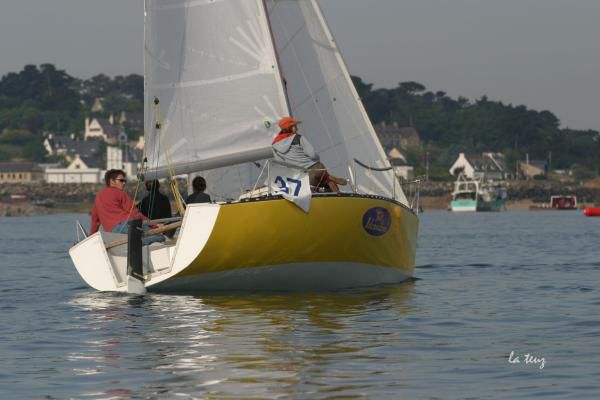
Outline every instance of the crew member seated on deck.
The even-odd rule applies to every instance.
[[[280,133],[274,138],[272,145],[273,153],[275,159],[283,162],[289,164],[308,170],[310,185],[315,188],[324,187],[328,188],[332,192],[340,192],[338,185],[347,185],[347,180],[330,175],[312,146],[306,138],[297,133],[297,125],[302,122],[286,115],[279,122]]]
[[[140,212],[152,220],[163,219],[172,217],[172,212],[170,202],[168,197],[160,191],[160,184],[158,180],[145,181],[145,188],[148,193],[146,197],[143,198],[137,206]],[[176,230],[175,229],[164,232],[167,237],[172,238]]]
[[[211,201],[210,195],[205,192],[207,186],[206,181],[202,176],[198,176],[193,179],[192,183],[193,193],[188,196],[186,200],[186,204],[199,203],[210,203]]]
[[[123,233],[128,233],[128,221],[139,219],[147,220],[148,217],[139,212],[130,196],[124,190],[126,182],[126,175],[124,171],[115,169],[108,170],[104,176],[106,187],[99,191],[96,195],[93,208],[91,212],[91,226],[90,230],[91,234],[96,233],[101,225],[106,232]],[[160,235],[152,235],[143,238],[143,244],[149,244],[153,242],[161,242],[165,240],[164,236]],[[144,230],[150,230],[149,225],[144,225]]]

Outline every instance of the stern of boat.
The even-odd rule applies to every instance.
[[[112,260],[118,262],[114,266],[107,251],[105,241],[119,240],[127,237],[127,235],[98,232],[76,244],[69,250],[69,254],[79,274],[86,283],[93,288],[100,291],[126,291],[127,287],[126,282],[126,254],[124,261]]]

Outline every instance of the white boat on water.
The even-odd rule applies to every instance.
[[[417,202],[408,200],[398,183],[355,90],[340,53],[316,1],[254,0],[145,0],[145,150],[148,161],[142,179],[172,178],[176,175],[200,173],[207,179],[212,197],[221,200],[211,204],[190,204],[180,220],[166,226],[180,228],[173,239],[142,247],[139,230],[131,229],[129,235],[100,232],[83,238],[68,251],[81,277],[95,290],[143,293],[146,289],[161,291],[333,289],[400,282],[413,275],[418,227]],[[350,178],[345,193],[313,193],[304,185],[306,173],[271,163],[271,141],[278,131],[277,120],[286,114],[303,121],[300,132],[309,139],[332,175]],[[266,189],[256,190],[267,181]]]
[[[479,179],[468,179],[462,172],[455,181],[450,206],[450,210],[454,212],[496,211],[500,211],[505,208],[504,205],[507,195],[505,188],[501,182],[493,181],[484,181],[483,176]]]

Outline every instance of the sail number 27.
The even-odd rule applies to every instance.
[[[302,185],[301,180],[285,177],[277,176],[274,182],[279,186],[279,190],[282,192],[295,197],[299,195]],[[291,189],[290,184],[296,185],[295,186],[292,194]]]

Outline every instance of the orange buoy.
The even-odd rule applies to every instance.
[[[586,207],[583,212],[585,216],[592,217],[600,217],[600,207]]]

